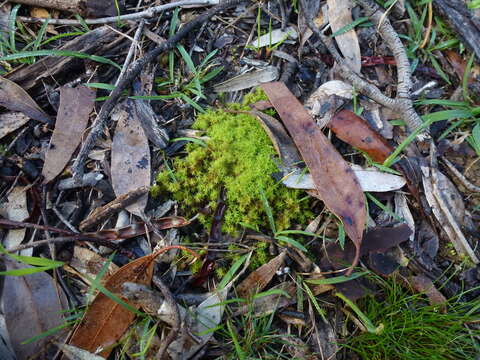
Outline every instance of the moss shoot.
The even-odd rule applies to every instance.
[[[258,91],[246,97],[244,104],[230,104],[226,110],[211,110],[204,114],[199,115],[193,126],[194,129],[203,130],[208,138],[206,147],[193,143],[186,145],[187,156],[183,158],[176,158],[173,162],[172,172],[165,170],[157,175],[157,184],[153,190],[153,194],[171,193],[188,215],[195,213],[202,207],[208,205],[214,207],[223,187],[226,191],[226,210],[223,231],[235,235],[243,224],[258,229],[268,227],[268,221],[260,195],[263,188],[275,218],[277,230],[285,229],[296,223],[303,223],[310,214],[306,201],[300,201],[301,191],[286,188],[281,184],[277,184],[271,175],[278,171],[276,164],[277,155],[268,136],[255,118],[241,111],[249,111],[248,104],[264,98],[262,92]],[[202,215],[200,221],[208,226],[211,218]]]

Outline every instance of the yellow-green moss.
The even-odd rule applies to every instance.
[[[301,191],[286,188],[281,184],[277,184],[271,175],[278,171],[275,161],[276,153],[268,136],[255,118],[247,114],[234,111],[249,111],[247,104],[266,98],[260,90],[246,97],[244,104],[230,104],[227,110],[211,110],[199,116],[193,125],[194,129],[203,130],[209,139],[205,148],[195,143],[187,144],[187,156],[173,160],[173,175],[167,171],[160,172],[157,176],[157,186],[152,190],[152,195],[159,195],[164,192],[170,192],[188,214],[196,213],[200,207],[207,205],[214,207],[222,188],[225,188],[227,209],[224,222],[223,231],[232,234],[236,234],[242,223],[258,228],[268,228],[268,222],[259,192],[263,188],[271,206],[278,230],[285,229],[296,223],[303,223],[310,214],[306,202],[299,202]],[[199,219],[206,225],[210,223],[210,218],[203,216]]]

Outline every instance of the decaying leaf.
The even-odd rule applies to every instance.
[[[249,45],[253,47],[259,48],[267,46],[272,46],[281,41],[284,41],[288,39],[297,39],[298,35],[296,29],[290,26],[284,29],[277,29],[270,32],[252,40]]]
[[[80,85],[75,88],[65,87],[60,87],[60,103],[55,124],[55,128],[52,135],[48,149],[45,155],[45,162],[42,171],[44,178],[44,183],[47,183],[54,179],[64,169],[81,140],[88,123],[89,115],[93,109],[95,97],[95,91],[83,85]]]
[[[86,283],[90,284],[89,278],[94,279],[103,267],[107,261],[107,260],[96,253],[88,249],[79,246],[75,246],[73,256],[68,265],[64,265],[66,270],[74,273],[83,278]],[[114,273],[119,269],[117,265],[110,263],[105,274],[105,277],[101,279],[102,284]]]
[[[374,259],[376,254],[384,254],[387,250],[408,240],[411,233],[410,228],[405,223],[391,228],[382,227],[373,229],[365,234],[360,250],[361,256],[374,254]],[[336,270],[345,269],[355,256],[355,252],[354,245],[350,243],[346,243],[343,250],[338,243],[332,243],[327,246],[323,252],[320,265],[323,271]],[[361,278],[339,283],[334,285],[339,291],[352,300],[360,299],[365,293],[365,281]],[[398,269],[398,264],[394,267]]]
[[[346,62],[353,71],[360,74],[361,66],[361,56],[358,38],[354,29],[348,31],[336,36],[335,39],[340,50]],[[327,0],[328,8],[328,15],[330,24],[333,32],[336,32],[353,22],[351,11],[353,7],[353,0]]]
[[[361,189],[365,192],[385,192],[397,190],[403,187],[406,183],[405,179],[401,176],[383,172],[373,167],[365,168],[365,169],[358,165],[353,164],[349,164],[359,182]],[[315,188],[311,174],[303,174],[301,170],[296,170],[293,172],[288,174],[282,178],[282,183],[286,186],[290,188],[310,190]]]
[[[459,223],[460,219],[456,218],[453,214],[458,214],[459,200],[463,204],[462,199],[455,187],[448,179],[448,178],[435,168],[428,166],[421,166],[423,176],[422,181],[426,199],[431,208],[434,215],[452,243],[456,251],[460,254],[468,255],[475,264],[478,264],[480,261],[461,230]],[[454,200],[456,205],[450,203]]]
[[[0,114],[0,139],[12,132],[18,129],[28,122],[30,119],[29,117],[20,112],[6,112]]]
[[[20,222],[25,220],[29,217],[29,213],[27,207],[26,187],[16,186],[12,190],[8,195],[8,202],[3,203],[0,207],[0,215],[4,216],[7,219]],[[9,230],[3,241],[4,248],[9,249],[18,246],[24,239],[26,232],[26,228]],[[31,248],[30,250],[21,254],[25,255],[31,255]]]
[[[136,315],[128,309],[112,300],[103,293],[99,293],[87,310],[81,322],[75,331],[70,341],[70,344],[91,352],[95,352],[99,349],[104,349],[99,353],[106,358],[111,351],[112,347],[123,334],[135,317]],[[134,282],[147,285],[151,282],[153,271],[154,259],[158,254],[154,253],[150,255],[142,257],[122,267],[111,276],[104,285],[106,289],[113,293],[120,293],[124,282]]]
[[[381,163],[389,156],[392,151],[391,147],[385,140],[385,139],[370,127],[367,122],[352,112],[347,110],[342,110],[335,114],[328,125],[339,139],[366,153],[375,161]]]
[[[232,92],[241,90],[257,86],[263,83],[274,81],[278,79],[279,73],[277,67],[271,66],[266,67],[266,68],[238,75],[214,86],[214,92]]]
[[[237,292],[240,297],[245,298],[257,292],[261,291],[265,288],[275,275],[278,268],[282,266],[285,260],[286,254],[285,250],[277,256],[272,259],[267,263],[261,266],[253,272],[248,275],[236,288]]]
[[[67,300],[63,291],[54,281],[52,277],[43,271],[24,276],[6,276],[2,299],[3,308],[5,312],[5,321],[10,340],[18,360],[22,360],[45,354],[53,339],[59,340],[62,336],[58,333],[43,337],[34,342],[23,344],[21,343],[43,333],[64,323],[62,314],[67,304]],[[5,257],[7,270],[20,269],[30,267]]]
[[[28,93],[15,83],[0,76],[0,106],[3,106],[12,111],[19,111],[31,118],[46,123],[51,123],[52,121],[50,117],[46,114],[28,94]]]
[[[63,352],[63,353],[68,359],[73,360],[103,360],[104,358],[100,356],[93,354],[92,353],[74,346],[66,344],[58,344],[58,346]]]
[[[308,97],[304,105],[320,127],[327,126],[331,120],[333,116],[345,103],[353,98],[353,87],[349,84],[340,80],[333,80],[324,83]]]
[[[123,195],[137,188],[150,185],[150,152],[148,144],[148,140],[139,121],[133,101],[129,100],[118,106],[115,116],[117,117],[117,125],[113,140],[111,158],[111,169],[112,185],[117,196]],[[144,195],[131,205],[127,206],[127,210],[139,216],[141,216],[146,205],[148,197]]]
[[[438,290],[430,279],[422,275],[417,275],[410,278],[412,286],[416,291],[421,293],[425,293],[428,298],[431,305],[441,305],[442,312],[446,312],[446,306],[447,300],[443,294]]]
[[[100,291],[88,308],[82,320],[75,330],[70,341],[70,344],[91,352],[95,352],[99,349],[101,349],[100,355],[106,358],[109,354],[114,346],[134,319],[135,313],[111,299]],[[116,294],[121,293],[124,282],[133,282],[146,285],[150,284],[152,278],[155,258],[169,249],[167,247],[152,254],[142,257],[131,262],[117,270],[106,282],[104,286],[110,292]],[[131,307],[137,307],[135,304]]]
[[[356,254],[349,271],[357,264],[360,256],[360,246],[366,218],[366,212],[364,196],[361,188],[352,170],[322,132],[300,102],[295,98],[284,84],[279,82],[275,82],[261,85],[280,116],[291,135],[312,175],[318,196],[332,212],[342,220],[347,234],[356,247]]]

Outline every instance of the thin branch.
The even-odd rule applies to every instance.
[[[180,330],[181,324],[181,318],[179,310],[178,305],[168,287],[158,278],[155,283],[159,288],[165,300],[168,305],[173,311],[173,321],[174,323],[167,337],[163,340],[159,350],[156,355],[156,359],[160,360],[165,358],[165,354],[169,345],[174,341],[178,334]]]
[[[86,23],[87,25],[91,25],[113,23],[120,21],[126,21],[128,20],[133,21],[146,18],[151,18],[163,11],[178,7],[189,6],[205,6],[218,4],[218,0],[184,0],[177,2],[169,3],[159,6],[155,6],[143,11],[135,13],[117,16],[94,19],[85,19],[82,21],[71,19],[49,19],[19,16],[18,19],[27,23],[43,23],[47,21],[49,24],[56,25],[82,25],[82,23]]]
[[[143,18],[139,23],[133,39],[125,60],[118,78],[115,84],[116,87],[123,76],[131,62],[132,59],[135,52],[135,48],[138,46],[138,42],[140,38],[144,27],[145,21]]]
[[[147,64],[155,60],[162,53],[175,47],[178,42],[192,32],[195,28],[199,26],[219,12],[234,6],[242,2],[242,0],[227,0],[208,10],[186,24],[173,36],[165,42],[158,46],[130,65],[128,69],[118,83],[115,89],[111,92],[109,97],[105,102],[96,118],[91,130],[80,151],[72,167],[74,175],[74,179],[81,181],[83,174],[83,167],[89,153],[94,146],[97,139],[103,131],[104,127],[107,123],[110,114],[122,94],[123,90],[127,88]]]

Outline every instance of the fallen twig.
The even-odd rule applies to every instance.
[[[103,131],[104,127],[107,123],[109,115],[115,106],[124,89],[126,89],[139,74],[143,67],[155,59],[164,52],[171,49],[182,39],[190,33],[194,29],[206,21],[219,12],[239,4],[243,0],[228,0],[208,10],[186,24],[173,36],[168,40],[147,53],[141,58],[130,65],[128,69],[118,83],[115,89],[111,92],[109,97],[103,105],[93,124],[92,129],[82,146],[80,151],[72,167],[74,175],[74,179],[81,181],[83,174],[83,167],[89,153],[95,144],[97,139]]]
[[[449,170],[460,182],[465,188],[473,192],[480,192],[480,187],[473,184],[452,164],[449,160],[444,157],[442,157],[442,162],[446,165]]]
[[[18,16],[18,19],[27,23],[43,23],[47,21],[52,25],[80,25],[84,23],[91,25],[113,23],[120,21],[125,21],[130,20],[130,21],[154,17],[157,14],[163,11],[178,7],[198,5],[199,6],[217,5],[219,0],[184,0],[157,6],[155,6],[143,11],[135,13],[117,16],[108,17],[93,19],[85,19],[81,21],[72,19],[50,19]]]

